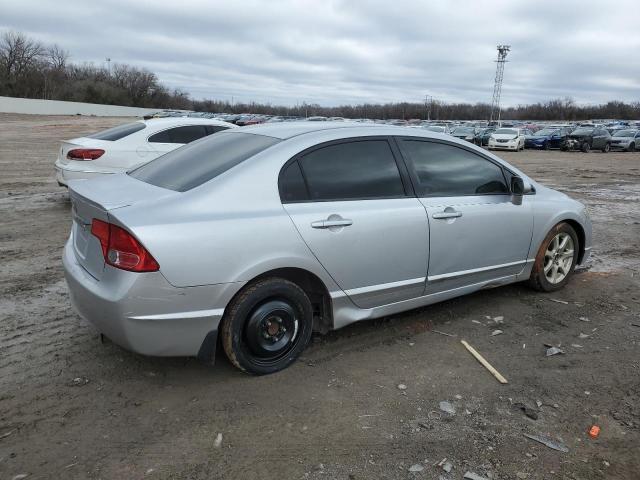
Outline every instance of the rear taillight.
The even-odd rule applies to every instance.
[[[67,154],[67,159],[73,160],[88,161],[95,160],[101,157],[105,152],[103,149],[89,149],[82,148],[70,150]]]
[[[118,226],[103,221],[98,219],[93,219],[91,229],[91,233],[99,239],[101,246],[104,259],[107,264],[120,269],[136,272],[148,272],[160,270],[157,262],[138,240],[126,230]]]

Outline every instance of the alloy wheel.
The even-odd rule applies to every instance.
[[[549,244],[545,252],[544,263],[544,274],[547,280],[550,283],[555,285],[563,281],[570,272],[574,261],[574,242],[569,233],[561,232],[554,237]]]

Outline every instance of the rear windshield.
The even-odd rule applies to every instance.
[[[496,134],[504,134],[517,135],[518,133],[518,131],[513,129],[511,129],[501,128],[503,129],[499,129],[494,132]]]
[[[147,126],[143,123],[139,122],[132,123],[121,125],[105,130],[96,133],[88,136],[88,138],[110,141],[115,141],[123,138],[134,133],[144,129]]]
[[[150,184],[175,191],[184,192],[196,187],[208,181],[280,141],[276,138],[260,135],[241,133],[222,132],[215,135],[205,137],[166,154],[140,167],[129,172],[132,177]]]

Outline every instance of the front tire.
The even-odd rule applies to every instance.
[[[607,142],[603,148],[602,147],[602,152],[604,153],[608,153],[610,150],[610,144],[608,143]]]
[[[631,152],[635,152],[635,143],[631,143],[628,148],[628,151]]]
[[[306,293],[297,285],[285,279],[275,277],[259,280],[246,286],[230,303],[226,310],[222,322],[221,333],[222,345],[227,356],[233,365],[245,372],[257,375],[270,374],[286,368],[298,358],[309,342],[312,332],[312,305]]]
[[[577,262],[580,245],[576,232],[568,223],[562,222],[554,226],[544,239],[537,253],[532,272],[529,279],[530,286],[538,291],[549,292],[555,291],[564,287],[573,273]]]
[[[581,150],[585,153],[589,153],[591,149],[591,145],[587,142],[584,142],[581,147]]]

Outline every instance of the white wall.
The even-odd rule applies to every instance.
[[[84,115],[107,116],[142,116],[146,114],[158,111],[160,109],[151,109],[131,107],[108,105],[61,101],[18,98],[0,96],[0,113],[42,114],[43,115],[74,115],[79,114]]]

